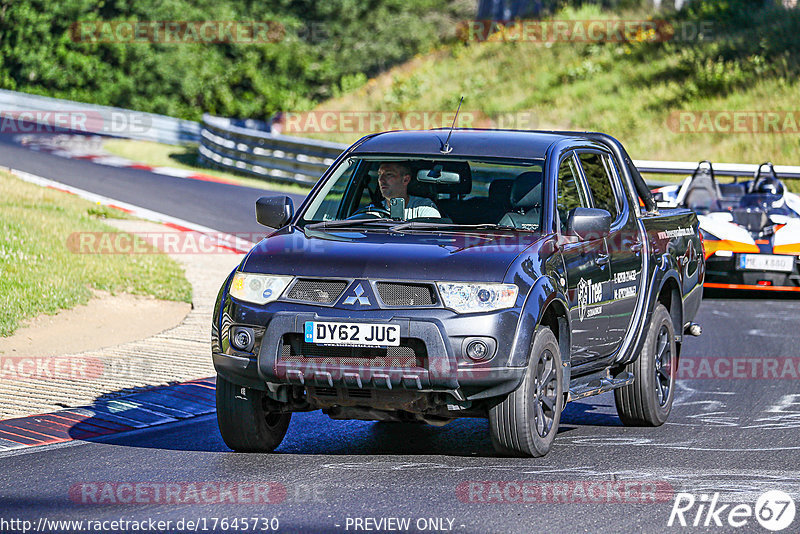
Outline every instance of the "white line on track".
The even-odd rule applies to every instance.
[[[107,206],[119,208],[139,218],[165,224],[169,224],[185,228],[189,230],[203,234],[218,240],[219,244],[234,249],[238,252],[245,253],[256,244],[251,241],[201,225],[138,206],[97,194],[23,171],[7,167],[0,166],[0,168],[27,182],[73,194],[81,198]]]

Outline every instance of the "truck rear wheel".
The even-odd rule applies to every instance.
[[[618,414],[623,423],[628,426],[660,426],[666,421],[670,413],[674,396],[675,375],[677,370],[677,350],[672,319],[664,304],[658,304],[654,312],[643,348],[637,360],[629,364],[626,370],[634,375],[635,380],[632,384],[615,390],[615,398]]]
[[[525,376],[520,386],[501,402],[489,410],[489,425],[492,442],[498,452],[508,455],[541,457],[549,452],[557,433],[564,401],[563,390],[563,373],[558,344],[553,332],[548,327],[539,327],[536,331]]]
[[[287,431],[292,413],[281,413],[269,410],[271,401],[265,392],[236,385],[218,375],[216,383],[216,410],[219,430],[226,445],[233,450],[240,452],[271,452],[281,443]]]

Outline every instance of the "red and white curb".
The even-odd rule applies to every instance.
[[[61,157],[72,159],[87,160],[97,164],[115,167],[142,170],[157,174],[174,177],[234,185],[240,185],[236,182],[215,176],[190,170],[164,166],[153,166],[106,153],[101,150],[95,151],[60,146],[41,143],[36,143],[28,141],[21,144],[32,150],[49,153]]]
[[[81,198],[125,212],[139,218],[163,224],[173,229],[183,232],[196,232],[215,240],[217,247],[238,253],[247,253],[256,243],[234,235],[220,232],[211,228],[121,201],[93,193],[82,189],[67,185],[23,171],[0,166],[1,169],[19,178],[24,181],[66,193],[75,195]]]
[[[151,427],[209,414],[215,412],[215,379],[211,377],[178,384],[153,388],[122,397],[96,400],[92,405],[65,409],[50,413],[0,421],[0,452],[22,449],[30,447],[87,439]]]

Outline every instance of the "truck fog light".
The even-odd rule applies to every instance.
[[[481,361],[485,359],[489,356],[489,349],[485,342],[481,340],[476,340],[469,343],[466,350],[468,357],[476,361]]]
[[[231,331],[230,342],[233,347],[238,351],[247,352],[251,351],[254,345],[254,333],[251,328],[239,327],[233,327]]]

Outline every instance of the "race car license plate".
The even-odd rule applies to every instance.
[[[391,324],[348,323],[328,322],[317,322],[307,321],[304,326],[305,342],[326,345],[375,346],[400,346],[400,326]]]
[[[795,260],[794,256],[782,255],[756,254],[744,254],[739,256],[739,270],[746,270],[772,271],[787,272],[791,272],[794,267]]]

